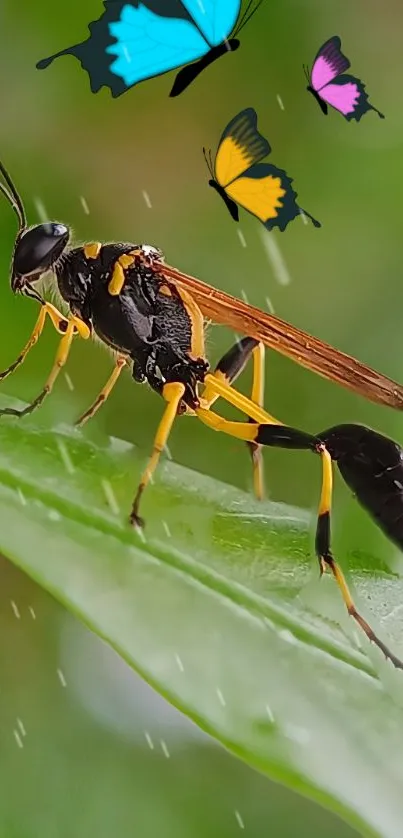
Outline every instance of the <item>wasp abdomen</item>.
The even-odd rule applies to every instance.
[[[400,446],[392,440],[364,426],[344,424],[336,426],[318,435],[325,444],[332,458],[336,461],[342,476],[361,504],[371,515],[380,527],[399,547],[403,548],[403,452]]]

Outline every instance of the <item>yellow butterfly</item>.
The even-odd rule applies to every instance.
[[[234,221],[239,221],[238,204],[262,221],[268,230],[278,227],[282,231],[299,213],[310,218],[315,227],[321,227],[320,223],[296,204],[297,193],[291,187],[292,179],[287,176],[286,172],[270,164],[259,162],[272,151],[268,141],[257,131],[257,114],[253,108],[247,108],[234,117],[224,130],[219,143],[214,164],[210,152],[208,157],[205,147],[203,151],[211,176],[209,183],[223,199]]]

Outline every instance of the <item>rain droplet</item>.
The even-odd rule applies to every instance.
[[[59,678],[60,682],[63,687],[67,687],[67,683],[64,674],[61,669],[57,669],[57,674]]]
[[[17,605],[14,600],[10,600],[11,606],[15,616],[18,619],[20,619],[20,615],[21,616],[18,608]]]

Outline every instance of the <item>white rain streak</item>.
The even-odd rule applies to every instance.
[[[307,226],[309,222],[307,217],[302,209],[299,210],[300,214],[300,215],[305,226]]]
[[[67,472],[71,474],[74,473],[75,469],[68,452],[66,446],[62,440],[57,439],[57,444],[61,458],[65,467]]]
[[[240,828],[240,829],[244,829],[245,827],[243,819],[238,810],[234,810],[234,814]]]
[[[164,521],[166,520],[162,521],[162,525],[166,534],[168,538],[171,538],[171,532],[169,527],[166,521]]]
[[[218,517],[232,517],[241,519],[255,519],[265,521],[269,520],[282,521],[288,521],[297,523],[300,521],[300,517],[283,515],[279,516],[277,514],[271,515],[265,512],[256,512],[231,511],[227,512],[218,512],[216,513]]]
[[[205,8],[203,4],[202,0],[197,0],[197,3],[202,13],[205,14]]]
[[[10,600],[11,607],[13,611],[16,618],[20,620],[21,616],[18,608],[17,605],[14,600]]]
[[[49,221],[49,217],[46,211],[43,201],[38,197],[34,197],[34,203],[39,220],[43,223]]]
[[[278,93],[277,95],[277,99],[280,109],[284,111],[285,109],[282,99]]]
[[[111,485],[106,479],[102,479],[101,482],[102,488],[104,492],[106,499],[111,510],[115,515],[120,515],[120,509]]]
[[[275,278],[280,285],[285,286],[290,285],[291,279],[283,257],[279,247],[273,235],[261,229],[261,236],[263,244],[274,272]]]
[[[247,243],[243,233],[238,226],[237,231],[237,233],[242,247],[246,248],[247,247]]]
[[[241,289],[241,295],[245,303],[249,305],[248,300],[245,290],[244,292],[244,289]]]
[[[83,208],[85,214],[88,215],[90,214],[90,211],[86,200],[84,196],[81,195],[80,197],[80,201]]]
[[[66,688],[67,684],[63,671],[59,668],[58,670],[57,668],[57,674],[59,679],[62,686]]]
[[[19,488],[18,487],[17,492],[18,496],[20,501],[23,506],[25,506],[27,505],[27,501],[21,489]]]
[[[216,693],[219,700],[222,706],[224,707],[226,706],[226,702],[222,693],[220,689],[217,686],[216,691]]]
[[[144,731],[145,738],[148,745],[151,750],[154,750],[154,744],[150,735],[148,732],[149,731]]]
[[[274,720],[275,721],[273,713],[269,704],[267,702],[266,707],[266,712],[271,723],[274,724]]]
[[[13,732],[14,733],[14,737],[19,748],[22,749],[24,745],[19,733],[15,728]]]
[[[36,613],[33,607],[31,606],[29,606],[29,612],[33,620],[36,620]]]
[[[19,718],[17,718],[17,724],[19,728],[21,734],[24,738],[26,735],[26,730],[24,725],[21,719]]]
[[[184,672],[184,668],[183,663],[180,657],[176,652],[175,655],[175,659],[179,669],[182,673]]]
[[[64,374],[64,376],[65,380],[70,391],[74,391],[74,385],[70,376],[66,371]]]
[[[131,61],[131,57],[126,45],[123,45],[123,52],[124,56],[128,63],[132,62]]]
[[[164,449],[164,451],[167,457],[171,462],[172,460],[172,454],[170,450],[170,449],[167,444],[165,444]]]
[[[146,190],[142,190],[142,194],[147,207],[150,209],[152,208],[152,204],[148,193]]]
[[[267,308],[270,314],[275,314],[275,310],[270,298],[267,295],[265,299]]]
[[[160,742],[162,751],[163,751],[164,756],[168,759],[170,758],[170,754],[165,741],[161,739]]]
[[[145,536],[143,527],[142,527],[137,524],[135,524],[134,527],[137,534],[140,538],[143,543],[145,544],[147,540],[146,541],[146,536]]]

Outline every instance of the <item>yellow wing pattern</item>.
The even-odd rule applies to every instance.
[[[219,185],[225,187],[254,164],[261,160],[270,153],[271,149],[269,143],[257,130],[257,115],[253,108],[248,108],[237,115],[228,125],[222,135],[215,160],[215,177]]]
[[[257,114],[251,107],[242,111],[232,119],[223,132],[216,155],[214,167],[214,177],[209,182],[223,198],[233,219],[238,222],[238,204],[254,215],[271,231],[276,226],[281,232],[285,230],[289,222],[302,212],[309,218],[315,227],[321,227],[320,223],[305,210],[301,209],[297,203],[297,195],[292,186],[292,180],[285,171],[261,160],[271,152],[270,143],[257,131]]]
[[[278,212],[284,204],[281,199],[285,196],[286,191],[282,186],[281,178],[270,174],[260,178],[255,178],[246,176],[240,177],[226,188],[227,194],[234,200],[262,221],[265,222],[278,216]]]

